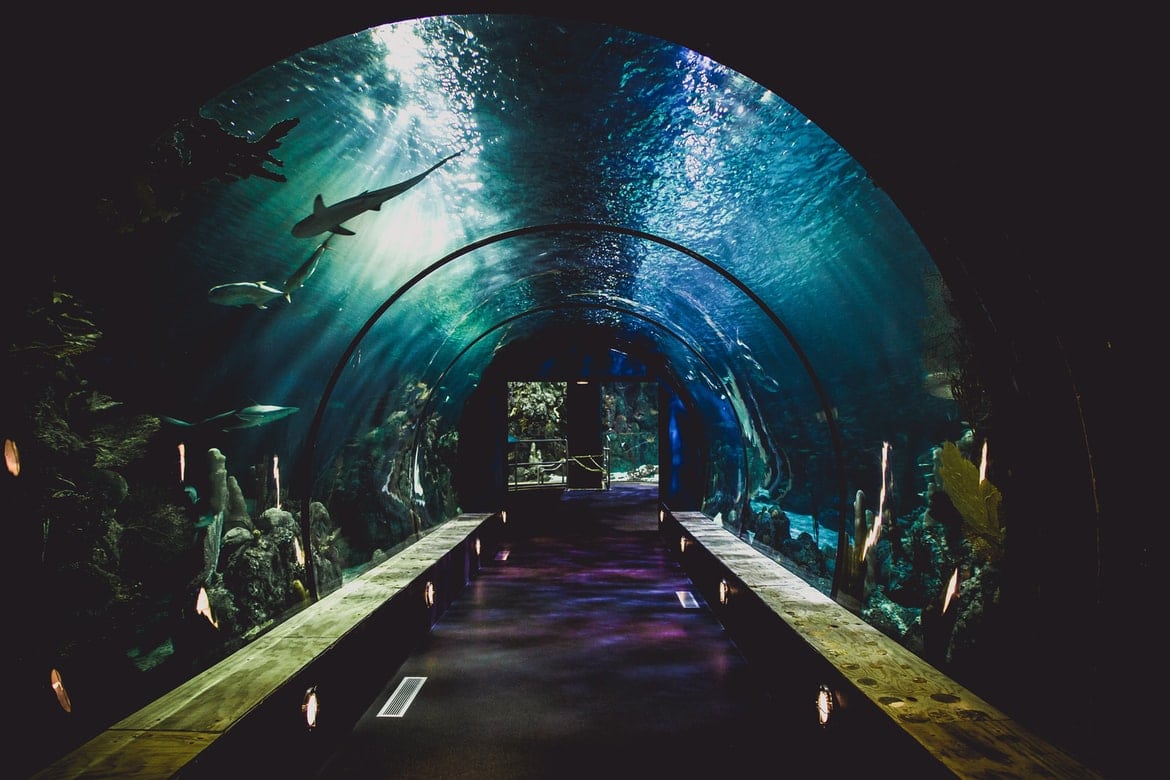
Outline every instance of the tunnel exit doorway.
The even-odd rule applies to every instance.
[[[578,380],[566,382],[536,381],[511,381],[507,383],[507,438],[508,488],[514,490],[530,487],[561,486],[572,489],[607,490],[613,479],[657,484],[660,458],[658,416],[659,387],[657,382],[604,382]]]

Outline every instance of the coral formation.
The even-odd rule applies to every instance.
[[[22,601],[32,621],[21,621],[30,640],[17,648],[18,661],[38,668],[47,662],[69,671],[81,696],[75,698],[85,723],[100,723],[141,705],[205,667],[305,604],[298,517],[286,512],[277,517],[265,514],[267,499],[256,504],[257,519],[223,449],[210,448],[188,483],[176,473],[173,442],[155,415],[134,408],[94,388],[75,361],[99,343],[101,335],[77,300],[68,294],[49,291],[33,301],[8,354],[10,399],[6,412],[7,455],[12,462],[19,452],[19,470],[10,463],[5,485],[18,532],[14,546],[15,578],[32,586]],[[335,588],[343,577],[339,559],[344,547],[324,505],[314,504],[309,511],[315,546],[311,553],[319,582]]]
[[[877,515],[866,504],[865,491],[855,491],[845,560],[837,562],[834,549],[818,549],[807,532],[791,540],[782,508],[771,504],[764,493],[758,495],[749,525],[759,549],[773,549],[785,564],[827,591],[827,582],[818,576],[841,564],[848,568],[838,601],[859,613],[862,618],[915,653],[953,674],[971,675],[999,629],[1000,573],[998,565],[1004,553],[1006,530],[1001,511],[1002,495],[971,460],[977,447],[973,434],[969,430],[956,440],[933,445],[920,461],[926,485],[921,505],[896,516],[887,507],[879,535],[872,534]]]
[[[150,157],[139,171],[131,172],[121,190],[102,193],[98,200],[97,211],[115,231],[122,233],[131,232],[141,225],[167,222],[180,215],[183,206],[192,192],[213,182],[230,183],[254,176],[277,182],[287,181],[284,175],[269,169],[265,165],[283,166],[283,162],[272,155],[287,134],[299,123],[299,119],[289,118],[276,123],[259,138],[252,140],[229,133],[214,119],[198,116],[180,119],[152,144]]]

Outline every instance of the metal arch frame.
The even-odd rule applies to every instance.
[[[509,316],[492,325],[475,337],[456,354],[437,378],[436,385],[451,371],[467,352],[490,334],[511,323],[529,316],[534,316],[541,313],[569,308],[580,309],[615,311],[646,322],[681,343],[688,352],[695,356],[708,371],[726,389],[711,365],[686,339],[659,321],[631,309],[610,305],[588,303],[581,301],[572,301],[565,303],[561,303],[535,307]],[[741,435],[741,449],[743,453],[743,467],[746,474],[747,466],[746,444],[743,440],[744,430],[744,422],[736,411],[733,404],[728,404]],[[420,420],[428,417],[435,397],[431,394],[420,413]],[[416,426],[412,442],[411,452],[416,451],[419,445],[418,434],[420,426]],[[672,381],[676,381],[678,377],[672,377]]]
[[[733,394],[729,389],[726,382],[717,373],[711,363],[702,357],[698,348],[691,346],[688,341],[672,331],[668,328],[662,328],[686,346],[688,352],[697,357],[706,368],[716,384],[722,387],[723,393],[730,398]],[[591,308],[623,312],[631,315],[660,327],[662,323],[658,318],[641,314],[637,309],[615,304],[599,303]],[[745,429],[745,422],[737,412],[733,402],[729,407],[743,437]],[[588,293],[583,292],[570,294],[564,297],[571,299],[575,297],[602,297],[602,293],[596,292]],[[464,321],[466,321],[470,312],[484,307],[491,302],[494,298],[485,298],[465,314]],[[745,478],[749,470],[747,462],[746,445],[741,439],[741,445],[744,449],[744,461],[742,465]],[[458,330],[459,326],[446,334],[444,342],[449,341]],[[438,382],[449,372],[451,367],[449,366],[439,374]],[[541,307],[529,311],[543,310],[551,307]],[[685,384],[677,380],[676,385],[680,387]],[[749,420],[757,416],[749,412]],[[417,449],[417,436],[413,442]],[[495,297],[499,296],[503,291],[498,291]],[[480,340],[477,336],[473,342]],[[745,484],[745,489],[750,486]],[[461,353],[468,350],[464,349]]]
[[[713,270],[735,286],[759,307],[786,339],[804,368],[821,402],[836,459],[840,510],[837,559],[830,596],[835,599],[844,576],[842,563],[846,558],[848,547],[845,525],[847,489],[841,438],[827,393],[811,362],[790,330],[762,298],[736,276],[702,254],[669,239],[632,228],[600,223],[570,222],[528,226],[498,233],[462,246],[424,268],[402,285],[376,309],[351,340],[336,365],[326,385],[306,437],[306,450],[301,459],[302,484],[311,485],[313,455],[324,412],[342,372],[357,348],[373,326],[402,295],[440,268],[481,248],[517,237],[530,234],[573,231],[610,233],[629,236],[656,243],[691,258]],[[319,596],[312,558],[311,531],[309,516],[310,494],[304,497],[301,521],[302,544],[306,550],[306,585],[312,599],[316,600]]]

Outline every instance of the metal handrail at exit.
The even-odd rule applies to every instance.
[[[513,490],[559,484],[568,485],[568,464],[572,463],[586,470],[602,473],[602,486],[607,489],[610,483],[609,462],[609,448],[604,446],[600,453],[573,454],[569,452],[567,439],[561,438],[527,439],[515,439],[510,437],[508,443],[507,463],[509,488]]]

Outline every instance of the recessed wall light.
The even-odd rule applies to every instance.
[[[307,689],[301,707],[301,711],[308,729],[314,729],[317,725],[320,708],[316,685]]]
[[[823,727],[828,725],[834,710],[834,697],[830,688],[826,684],[819,685],[816,702],[816,706],[819,725]]]
[[[50,681],[51,687],[60,705],[64,711],[68,713],[72,711],[72,707],[70,698],[64,686],[62,677],[59,671],[55,668],[50,671]]]

